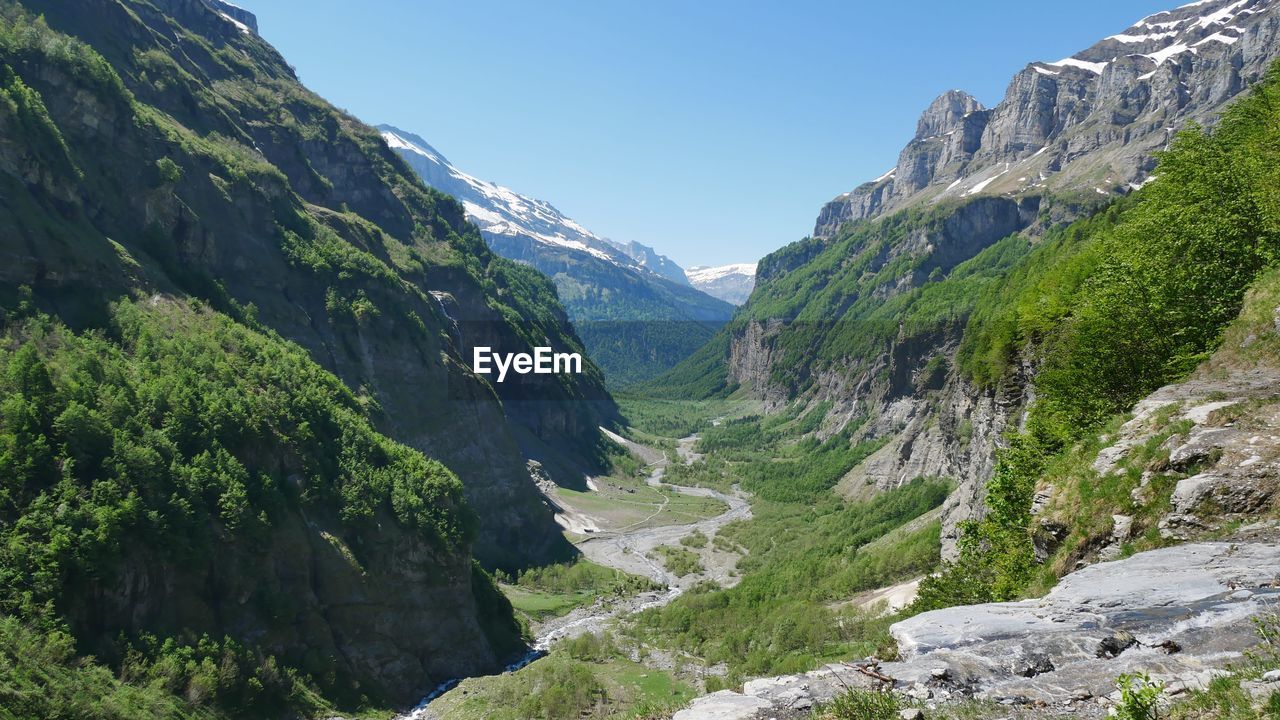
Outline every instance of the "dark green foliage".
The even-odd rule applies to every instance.
[[[212,312],[170,303],[156,305],[121,302],[110,332],[76,334],[55,323],[36,318],[10,328],[0,356],[0,545],[0,607],[55,629],[60,623],[57,611],[89,583],[108,579],[131,548],[146,547],[159,558],[178,563],[207,564],[221,543],[261,541],[290,507],[339,516],[353,537],[378,532],[377,523],[389,517],[443,553],[463,550],[476,524],[463,502],[461,484],[445,467],[374,432],[355,397],[334,377],[317,366],[297,347],[238,325]],[[122,671],[152,679],[197,704],[265,713],[295,705],[298,682],[272,659],[229,641],[188,647],[145,637]],[[477,570],[477,601],[495,647],[511,649],[518,640],[508,605]]]
[[[614,321],[575,320],[574,326],[594,362],[603,368],[610,387],[623,387],[651,379],[692,355],[712,338],[723,322],[676,321],[631,319]]]
[[[631,393],[651,399],[684,401],[689,400],[702,400],[725,397],[734,392],[738,386],[728,378],[726,369],[729,353],[732,329],[738,324],[731,322],[690,356],[671,369],[647,381],[639,382],[626,390]]]
[[[510,602],[498,587],[493,578],[473,559],[471,583],[481,627],[495,653],[500,657],[505,657],[524,649],[524,630],[516,619]]]

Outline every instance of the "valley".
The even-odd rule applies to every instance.
[[[1125,720],[1270,720],[1280,711],[1280,0],[1205,0],[1156,12],[1062,60],[1022,64],[995,105],[951,89],[926,106],[891,170],[817,207],[812,233],[749,263],[683,268],[651,246],[599,236],[543,201],[464,173],[414,133],[366,123],[307,89],[251,11],[220,0],[0,0],[0,720],[982,720],[1119,717]],[[633,202],[666,233],[692,238],[664,218],[782,214],[782,188],[761,208],[711,204],[715,183],[680,187],[679,156],[646,146],[681,203]],[[446,98],[435,119],[491,119],[448,82],[471,64],[425,69],[405,107]],[[731,237],[699,238],[728,252],[758,253]],[[614,152],[630,152],[636,139],[604,127]],[[462,29],[434,28],[433,49]]]
[[[535,664],[541,654],[567,652],[557,645],[583,635],[616,633],[615,620],[668,604],[696,583],[709,582],[722,588],[736,584],[735,564],[740,555],[714,542],[719,530],[728,523],[748,520],[752,516],[748,501],[739,489],[726,494],[707,488],[666,485],[669,494],[660,494],[656,505],[646,504],[641,512],[653,511],[639,518],[632,501],[614,496],[595,497],[597,489],[567,497],[564,489],[550,488],[549,499],[558,510],[557,519],[567,515],[577,519],[562,522],[575,545],[588,562],[650,580],[654,588],[630,594],[582,598],[583,604],[562,615],[533,623],[530,628],[533,639],[530,657]],[[605,434],[643,464],[638,470],[642,488],[661,489],[669,463],[691,464],[697,457],[693,452],[697,435],[677,439],[671,453],[638,443],[606,430]],[[486,680],[466,680],[405,717],[412,720],[438,720],[495,715],[500,709],[486,706],[482,701]],[[709,517],[700,517],[683,510],[669,508],[672,497],[711,498],[720,503],[723,511]],[[672,655],[649,647],[639,665],[657,675],[672,671]],[[688,569],[672,569],[656,551],[663,547],[680,549],[697,557]],[[581,523],[587,512],[594,512],[589,532],[574,532],[573,523]],[[517,608],[522,608],[519,586],[503,586]],[[595,478],[588,484],[594,488],[611,486],[606,478]],[[591,496],[592,503],[581,502]]]

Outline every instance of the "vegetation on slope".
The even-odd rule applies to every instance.
[[[809,670],[823,660],[874,654],[888,642],[887,627],[894,619],[874,616],[858,607],[842,603],[858,593],[926,572],[938,563],[938,526],[935,522],[888,543],[872,543],[899,526],[939,505],[945,496],[946,486],[919,481],[865,504],[847,504],[833,497],[814,505],[755,503],[756,518],[724,529],[718,536],[745,548],[748,554],[739,565],[742,581],[727,591],[710,584],[698,585],[666,607],[647,611],[637,618],[634,634],[699,656],[707,665],[726,663],[731,683],[748,677]]]
[[[655,720],[666,718],[696,695],[693,687],[664,671],[651,668],[631,660],[610,634],[583,634],[558,643],[547,656],[532,663],[521,672],[464,680],[459,691],[451,692],[433,703],[432,711],[445,720],[524,720],[532,718],[543,720]]]
[[[505,654],[520,642],[511,607],[469,555],[478,520],[463,502],[461,482],[446,466],[379,433],[399,431],[380,402],[416,402],[417,417],[395,416],[413,442],[447,440],[441,429],[461,427],[451,407],[434,397],[389,396],[373,369],[391,344],[430,378],[462,377],[444,304],[426,288],[449,290],[458,306],[506,341],[579,348],[546,277],[490,254],[455,201],[418,185],[376,134],[305,90],[274,50],[197,3],[94,2],[43,5],[42,18],[7,0],[0,2],[0,131],[0,241],[6,258],[0,362],[0,562],[4,707],[27,716],[110,716],[117,701],[120,716],[268,716],[387,704],[375,677],[350,677],[325,633],[296,620],[301,598],[263,581],[235,601],[220,602],[221,583],[188,581],[216,568],[219,580],[269,577],[250,571],[301,526],[315,530],[351,571],[325,577],[358,585],[375,573],[372,543],[400,541],[427,578],[405,595],[451,584],[462,592],[440,594],[439,622],[466,616],[467,652]],[[581,378],[557,378],[532,396],[607,402],[598,369]],[[162,611],[141,602],[126,620],[109,606],[118,584],[148,601],[180,596]],[[121,581],[139,568],[177,580],[137,588]],[[242,627],[265,630],[279,657],[236,635]],[[61,708],[28,696],[36,682]],[[314,641],[310,652],[294,655],[298,634]],[[30,644],[49,644],[48,658],[23,650]]]
[[[1014,598],[1024,591],[1035,575],[1030,509],[1034,488],[1062,457],[1145,394],[1192,371],[1216,348],[1226,325],[1239,314],[1246,290],[1280,255],[1280,75],[1279,66],[1227,111],[1213,132],[1194,127],[1180,133],[1160,159],[1155,178],[1130,201],[1062,233],[1031,257],[1015,283],[983,298],[984,307],[971,320],[962,365],[977,379],[997,382],[1010,357],[1033,357],[1041,368],[1035,380],[1037,396],[1024,433],[1011,437],[1009,448],[999,451],[995,473],[988,486],[987,517],[965,531],[963,556],[942,578],[924,583],[918,607]]]
[[[0,362],[0,473],[6,478],[0,492],[0,607],[6,615],[44,629],[55,650],[69,610],[81,625],[84,600],[144,549],[151,561],[204,568],[222,548],[269,544],[273,531],[298,510],[337,517],[347,534],[334,540],[359,553],[366,536],[386,532],[378,526],[389,519],[444,556],[464,554],[476,527],[456,477],[440,464],[373,431],[364,402],[310,360],[301,349],[195,305],[120,302],[108,331],[77,334],[43,317],[8,322]],[[111,642],[84,636],[82,642],[108,651],[123,675],[164,676],[163,684],[195,705],[266,716],[315,698],[306,688],[312,682],[338,692],[347,685],[341,676],[308,679],[256,650],[227,641],[164,640],[140,634]],[[82,671],[68,672],[66,683],[96,683],[102,672],[85,663]],[[16,643],[28,640],[24,626],[9,624],[4,638]],[[222,668],[205,679],[207,659]]]
[[[650,579],[593,563],[581,557],[575,562],[549,565],[521,571],[513,578],[500,570],[494,574],[514,608],[530,620],[542,620],[563,615],[575,608],[593,603],[601,599],[628,597],[644,591],[656,590],[662,587]]]

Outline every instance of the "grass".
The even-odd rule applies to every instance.
[[[608,635],[586,635],[558,644],[547,657],[538,660],[516,673],[467,679],[457,688],[435,701],[430,707],[443,720],[524,720],[531,718],[550,720],[632,720],[666,717],[697,695],[693,687],[665,672],[645,667],[628,659]]]
[[[602,529],[613,530],[686,524],[714,517],[727,510],[726,504],[714,498],[685,495],[668,486],[649,486],[639,477],[616,474],[605,478],[595,478],[598,491],[578,491],[566,488],[557,488],[554,492],[556,500],[601,522]],[[641,468],[640,473],[647,476],[649,471]]]
[[[580,559],[574,562],[548,566],[524,571],[514,578],[499,571],[500,588],[517,611],[529,621],[541,621],[561,616],[578,607],[590,604],[601,598],[620,597],[658,588],[650,579],[602,566],[585,559]]]

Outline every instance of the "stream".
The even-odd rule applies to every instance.
[[[657,547],[673,543],[696,530],[710,536],[729,522],[751,518],[751,510],[745,494],[735,484],[732,495],[701,487],[670,486],[678,494],[714,498],[728,505],[724,512],[714,517],[685,524],[601,531],[576,544],[584,557],[598,564],[649,578],[664,586],[667,590],[645,592],[625,598],[607,601],[602,598],[591,606],[578,608],[561,617],[549,620],[537,626],[535,640],[528,652],[505,668],[505,672],[515,672],[546,654],[552,645],[563,639],[602,630],[617,617],[669,604],[696,582],[708,578],[722,585],[733,584],[727,568],[709,568],[707,573],[676,577],[647,555]],[[610,439],[626,447],[643,460],[651,470],[646,482],[651,488],[662,485],[669,462],[665,453],[634,442],[601,428]],[[440,684],[408,714],[400,716],[396,720],[435,720],[427,706],[462,681],[458,677]],[[687,465],[701,457],[692,450],[699,436],[694,434],[677,441],[677,456]]]

